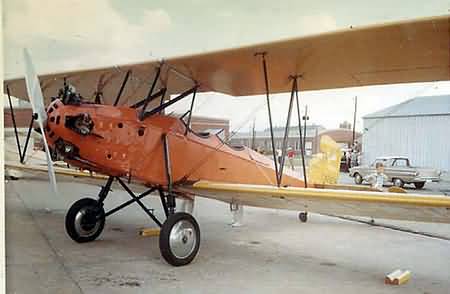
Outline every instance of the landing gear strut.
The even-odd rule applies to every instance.
[[[118,211],[136,202],[151,219],[161,228],[159,239],[160,252],[164,259],[170,264],[174,266],[180,266],[189,264],[195,257],[199,251],[200,241],[200,229],[198,224],[192,215],[184,212],[175,212],[175,196],[160,189],[152,188],[139,195],[135,195],[121,178],[111,176],[104,187],[100,191],[98,199],[84,198],[75,202],[70,208],[67,213],[65,222],[66,226],[66,231],[70,238],[79,243],[89,242],[94,240],[102,233],[105,222],[105,218]],[[132,198],[107,212],[103,209],[103,204],[110,190],[114,180],[116,180]],[[163,223],[154,215],[153,210],[145,206],[141,199],[156,191],[159,191],[161,202],[166,218]]]

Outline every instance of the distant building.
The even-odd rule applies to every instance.
[[[233,145],[243,145],[251,148],[252,147],[263,151],[267,153],[271,153],[271,141],[270,128],[263,131],[256,131],[253,137],[252,132],[241,132],[231,135],[230,143]],[[317,152],[318,148],[318,142],[315,140],[318,134],[325,129],[322,125],[307,125],[306,132],[305,152],[307,156]],[[297,151],[300,151],[300,139],[298,126],[291,126],[289,133],[289,137],[287,146],[292,148]],[[281,149],[284,136],[284,127],[275,127],[274,131],[275,149]],[[254,146],[252,146],[252,142],[254,142]],[[302,129],[302,136],[303,132],[303,126]]]
[[[198,116],[193,115],[191,121],[191,128],[196,132],[207,132],[211,134],[218,134],[223,140],[228,140],[229,136],[229,129],[230,125],[228,119],[214,118],[210,117]]]
[[[16,125],[19,128],[28,128],[31,120],[32,112],[31,108],[15,108],[14,110]],[[4,127],[5,129],[12,128],[13,126],[12,117],[11,112],[9,108],[8,109],[4,108]]]
[[[438,168],[442,170],[450,171],[450,95],[444,95],[442,96],[418,97],[365,116],[363,118],[364,128],[362,150],[363,151],[362,158],[363,163],[371,163],[376,157],[381,156],[395,155],[408,156],[413,165]]]
[[[30,123],[32,114],[31,105],[28,101],[21,100],[14,97],[11,97],[12,106],[14,109],[16,124],[18,128],[28,128]],[[7,96],[8,95],[4,95],[4,128],[7,129],[13,127],[11,115],[9,102]]]
[[[340,129],[350,129],[352,128],[352,124],[350,122],[346,121],[345,121],[339,124],[339,126]]]
[[[322,136],[326,135],[332,138],[335,142],[339,144],[343,150],[345,150],[351,148],[353,143],[353,131],[350,129],[344,128],[340,128],[338,129],[324,130],[318,134],[318,138],[316,139],[319,143]],[[360,151],[361,145],[361,136],[362,134],[358,132],[355,132],[355,143],[357,143],[357,149],[359,149]]]

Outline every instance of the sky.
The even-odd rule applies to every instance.
[[[417,83],[405,85],[397,85],[362,87],[347,89],[341,89],[321,91],[306,91],[299,94],[302,116],[306,105],[308,106],[309,124],[313,123],[322,125],[328,129],[338,128],[339,122],[348,121],[353,124],[354,102],[357,96],[357,115],[356,130],[361,131],[363,127],[362,116],[419,96],[450,95],[450,82],[434,82],[432,83]],[[226,95],[209,93],[196,98],[193,114],[225,118],[231,118],[231,131],[249,132],[254,122],[256,130],[263,130],[269,126],[267,107],[265,96],[254,96],[234,98]],[[285,126],[289,103],[290,94],[271,95],[271,106],[274,126]],[[168,110],[182,114],[190,105],[189,99]],[[298,121],[294,111],[290,125],[296,125]]]
[[[139,1],[101,0],[92,1],[70,0],[4,0],[4,44],[5,76],[9,78],[23,76],[22,48],[26,47],[30,50],[38,73],[44,73],[96,67],[166,58],[301,36],[357,26],[422,17],[450,14],[450,0],[403,0],[399,1],[385,0],[372,1],[350,0],[344,2],[332,0],[317,1],[303,0],[274,1],[270,0],[227,1],[213,0],[172,1],[168,0]],[[353,113],[353,98],[358,95],[357,129],[362,129],[361,116],[416,96],[444,94],[450,93],[450,86],[448,82],[405,85],[382,86],[307,92],[301,92],[301,108],[308,104],[311,121],[329,128],[335,128],[344,120],[351,121]],[[260,96],[234,98],[214,93],[206,93],[198,96],[194,114],[230,118],[232,130],[240,129],[247,132],[254,119],[258,130],[268,126],[265,98]],[[283,125],[286,117],[289,94],[279,94],[271,97],[275,125]],[[187,103],[183,103],[173,110],[182,111]]]

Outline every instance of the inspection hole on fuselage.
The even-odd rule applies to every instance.
[[[138,130],[138,134],[139,136],[143,136],[145,131],[145,128],[144,127],[140,127]]]
[[[119,122],[121,123],[118,123],[118,128],[123,128],[123,123]]]
[[[110,159],[112,158],[112,155],[111,154],[107,154],[107,158]]]

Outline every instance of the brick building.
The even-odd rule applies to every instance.
[[[271,139],[270,130],[267,129],[263,131],[256,131],[254,136],[249,132],[241,132],[234,134],[230,140],[230,143],[234,145],[242,145],[260,150],[266,153],[271,153]],[[305,154],[309,156],[313,154],[317,150],[318,146],[316,138],[319,133],[326,129],[322,126],[313,124],[311,125],[307,125],[306,132]],[[298,126],[292,126],[289,131],[288,146],[293,148],[295,151],[299,152],[300,148],[300,138]],[[281,149],[284,136],[284,127],[274,127],[274,133],[275,149]],[[302,129],[302,136],[303,132],[303,126]]]

